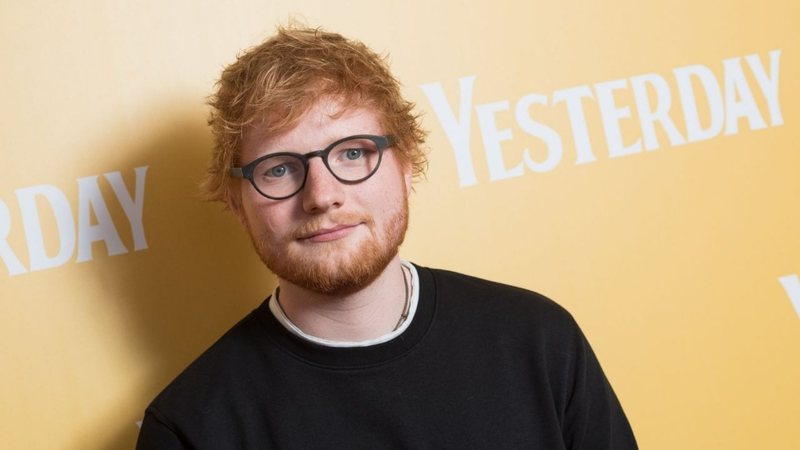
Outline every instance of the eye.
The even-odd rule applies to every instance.
[[[288,171],[288,169],[286,165],[281,165],[270,168],[266,171],[265,175],[269,177],[279,178],[280,177],[284,176]]]
[[[257,169],[258,176],[264,181],[277,181],[292,176],[297,173],[302,171],[302,164],[292,158],[282,157],[277,157],[279,158],[265,160]]]
[[[350,148],[345,151],[344,156],[346,159],[351,161],[356,160],[364,156],[364,149],[360,148]]]
[[[363,167],[373,162],[379,153],[379,151],[375,143],[369,139],[355,138],[351,138],[337,144],[330,152],[328,158],[328,162],[332,167],[352,169]]]

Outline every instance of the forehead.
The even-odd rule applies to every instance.
[[[375,108],[369,105],[354,105],[330,98],[323,98],[314,103],[305,113],[301,115],[293,126],[285,131],[270,135],[257,126],[252,127],[243,135],[241,161],[245,162],[270,153],[285,151],[304,153],[325,148],[328,144],[345,137],[358,134],[384,134],[379,114]]]

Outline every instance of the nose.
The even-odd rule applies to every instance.
[[[307,177],[304,187],[300,194],[302,195],[303,209],[308,213],[318,213],[342,206],[344,195],[343,185],[339,182],[327,168],[321,158],[314,158],[309,161]]]

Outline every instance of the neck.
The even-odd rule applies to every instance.
[[[291,283],[283,279],[279,279],[280,287],[279,304],[290,320],[305,333],[324,339],[339,341],[362,341],[377,338],[393,331],[405,309],[407,298],[402,266],[399,256],[395,256],[387,266],[374,281],[357,292],[341,296],[332,296],[317,293]]]

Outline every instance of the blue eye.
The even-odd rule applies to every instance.
[[[285,161],[281,163],[275,162],[275,165],[270,165],[269,167],[265,167],[261,170],[259,172],[262,179],[274,181],[292,176],[298,173],[302,173],[302,168],[300,163],[295,161]]]
[[[364,150],[360,148],[352,148],[347,150],[345,153],[345,158],[352,161],[352,160],[356,160],[362,157],[364,152]]]
[[[278,165],[267,170],[266,173],[267,176],[276,178],[284,176],[288,171],[287,167],[284,165]]]

